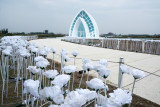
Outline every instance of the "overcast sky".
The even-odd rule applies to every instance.
[[[84,9],[93,16],[96,21],[99,28],[100,34],[111,32],[118,34],[160,34],[160,0],[0,0],[0,29],[4,28],[8,28],[10,32],[43,32],[46,28],[49,32],[60,33],[64,33],[68,34],[70,25],[75,15],[82,9]]]

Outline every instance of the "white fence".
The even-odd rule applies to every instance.
[[[38,36],[37,35],[34,35],[30,36],[21,36],[21,39],[25,40],[29,40],[27,41],[31,40],[38,39]]]
[[[78,38],[73,38],[65,37],[67,38],[63,39],[62,40],[75,43],[86,45],[94,46],[99,47],[112,49],[119,50],[128,51],[144,53],[160,55],[160,40],[152,40],[136,39],[120,39],[106,38],[94,39],[86,38],[88,39],[84,38],[86,39]]]

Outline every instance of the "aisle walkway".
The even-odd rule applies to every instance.
[[[108,61],[119,62],[119,58],[122,57],[124,58],[124,62],[130,65],[155,74],[155,75],[147,73],[145,78],[136,82],[134,93],[138,95],[154,102],[160,105],[160,60],[160,56],[156,55],[145,54],[141,53],[130,52],[114,50],[88,46],[71,43],[62,41],[58,39],[37,39],[39,40],[34,40],[32,41],[36,43],[41,47],[43,47],[45,45],[49,47],[53,47],[57,49],[57,54],[59,54],[62,48],[66,48],[64,49],[68,50],[69,56],[73,56],[70,54],[74,51],[78,51],[79,53],[78,58],[86,58],[96,60],[103,59],[107,59]],[[117,86],[118,80],[119,65],[120,64],[116,63],[109,62],[108,70],[109,68],[111,71],[111,73],[109,77],[108,78],[109,82],[114,85]],[[133,79],[134,78],[130,75],[125,74],[123,80],[123,87],[124,85],[125,89],[129,89],[131,90]],[[76,61],[76,65],[80,71],[81,69],[82,71],[82,61],[81,59],[77,59]],[[60,56],[56,55],[55,58],[56,60],[60,62]],[[97,73],[93,71],[92,70],[92,75],[97,76]],[[48,58],[52,58],[52,54],[50,54],[49,53]],[[73,58],[72,61],[66,64],[73,64]],[[96,61],[93,62],[96,63]]]

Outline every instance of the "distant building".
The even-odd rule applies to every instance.
[[[102,37],[106,37],[104,38],[109,37],[115,36],[117,35],[111,32],[107,33],[109,34],[104,34],[100,36]]]
[[[2,29],[0,30],[0,34],[7,34],[8,32],[8,28],[4,29]]]
[[[106,35],[111,36],[115,36],[115,34],[111,32],[110,32]]]
[[[47,34],[48,34],[48,30],[45,30],[44,33]]]
[[[30,32],[30,34],[44,34],[44,32]]]
[[[49,34],[48,30],[44,30],[44,32],[30,32],[30,34]]]

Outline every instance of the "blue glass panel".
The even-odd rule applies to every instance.
[[[89,18],[87,14],[84,16],[88,19]]]
[[[86,34],[84,26],[82,22],[80,22],[80,24],[78,28],[78,37],[86,37]]]
[[[85,22],[87,22],[87,20],[88,19],[84,18]]]
[[[92,23],[90,19],[89,22],[90,23]]]
[[[82,11],[81,10],[80,15],[82,15]]]

